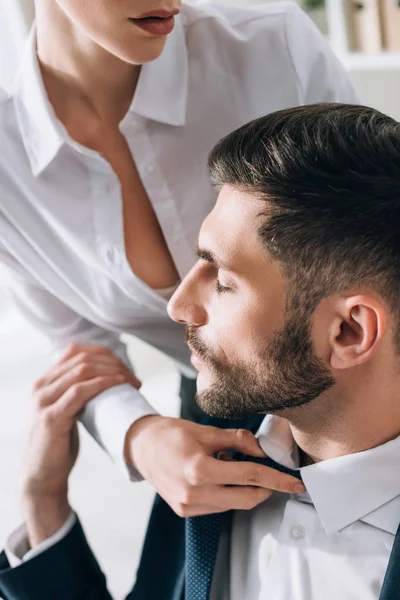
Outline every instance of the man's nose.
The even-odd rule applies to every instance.
[[[199,327],[207,324],[207,313],[202,302],[201,293],[202,286],[198,280],[194,267],[190,273],[186,276],[170,300],[168,306],[168,313],[171,319],[177,322]]]

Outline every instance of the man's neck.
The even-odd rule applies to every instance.
[[[83,111],[106,121],[118,124],[127,112],[135,91],[140,72],[140,66],[126,63],[102,48],[77,29],[67,17],[57,3],[53,1],[38,4],[36,21],[37,25],[37,52],[44,82],[50,99],[62,120],[81,107]]]
[[[375,390],[361,390],[358,397],[353,394],[349,396],[341,395],[336,391],[331,391],[308,405],[294,410],[291,414],[281,415],[288,419],[296,443],[303,453],[303,464],[308,464],[359,452],[379,446],[400,435],[400,408],[399,395],[396,391],[397,385],[391,390],[387,389]]]

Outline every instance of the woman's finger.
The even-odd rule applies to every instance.
[[[305,487],[296,477],[280,472],[275,469],[249,461],[239,462],[227,462],[211,458],[207,463],[206,472],[210,482],[217,485],[252,486],[288,493],[301,493],[305,492]]]
[[[142,382],[136,376],[128,367],[126,367],[127,371],[127,379],[126,383],[130,383],[131,385],[137,389],[140,389],[142,385]]]
[[[222,429],[215,427],[204,427],[204,434],[202,437],[208,448],[211,454],[224,450],[234,450],[250,456],[261,457],[265,457],[265,454],[261,448],[257,439],[250,431],[243,429]]]
[[[88,365],[83,369],[78,365],[62,374],[52,383],[46,386],[38,392],[38,400],[41,406],[45,407],[58,401],[62,395],[66,393],[71,386],[102,376],[119,377],[119,384],[125,383],[129,381],[129,372],[114,364],[101,364],[93,363]]]
[[[232,510],[249,510],[253,508],[270,497],[274,492],[268,489],[255,487],[245,487],[235,486],[233,487],[220,487],[213,490],[212,501],[221,511]]]
[[[261,488],[247,487],[221,487],[209,486],[197,493],[198,502],[185,504],[183,503],[173,506],[174,510],[181,516],[186,517],[196,516],[224,512],[231,510],[248,510],[253,508],[270,497],[274,491]]]
[[[101,392],[114,386],[121,382],[122,375],[113,376],[99,376],[87,381],[81,382],[70,386],[66,392],[61,397],[58,402],[54,403],[51,408],[53,412],[53,416],[57,419],[61,419],[67,422],[77,417],[79,413],[90,400]]]
[[[79,367],[83,369],[91,364],[102,364],[106,365],[115,364],[120,364],[120,362],[116,356],[110,353],[104,354],[94,354],[80,353],[63,362],[53,365],[41,379],[37,383],[36,387],[42,387],[52,383],[67,372],[71,370]]]
[[[176,506],[171,502],[173,509],[179,516],[187,518],[191,517],[208,515],[213,514],[225,512],[230,509],[224,509],[216,506],[210,505],[182,505]]]

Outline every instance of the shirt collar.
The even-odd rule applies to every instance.
[[[49,100],[43,83],[36,52],[36,26],[31,31],[13,87],[13,93],[18,121],[23,141],[30,163],[33,175],[38,176],[50,163],[55,157],[63,144],[71,141],[67,131],[57,117]],[[185,125],[188,88],[188,60],[184,29],[180,16],[178,15],[173,33],[168,37],[165,47],[159,58],[142,66],[137,88],[129,111],[145,118],[174,126],[181,126]]]
[[[55,157],[63,143],[68,139],[68,135],[62,124],[58,119],[48,98],[43,82],[36,53],[36,27],[34,26],[31,31],[13,86],[12,92],[14,99],[16,114],[23,141],[30,163],[33,175],[38,176]]]
[[[335,533],[361,519],[370,524],[395,534],[400,522],[400,479],[398,475],[400,463],[400,435],[399,437],[373,449],[320,462],[301,468],[301,474],[309,496],[328,535]],[[269,414],[264,420],[257,435],[262,448],[272,459],[290,468],[298,468],[299,463],[298,452],[287,420]]]
[[[177,15],[174,31],[169,35],[164,49],[159,58],[149,63],[143,65],[132,105],[130,110],[136,114],[145,118],[174,126],[185,126],[188,91],[188,58],[184,28],[181,16]]]

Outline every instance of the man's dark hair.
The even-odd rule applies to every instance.
[[[361,106],[337,104],[315,104],[276,112],[246,124],[220,141],[209,156],[209,166],[213,183],[218,186],[226,184],[253,194],[266,201],[265,221],[258,231],[263,243],[291,283],[287,309],[310,314],[325,296],[356,286],[364,286],[377,291],[386,301],[400,326],[400,124],[374,109]],[[397,327],[396,343],[400,348],[400,327]]]

